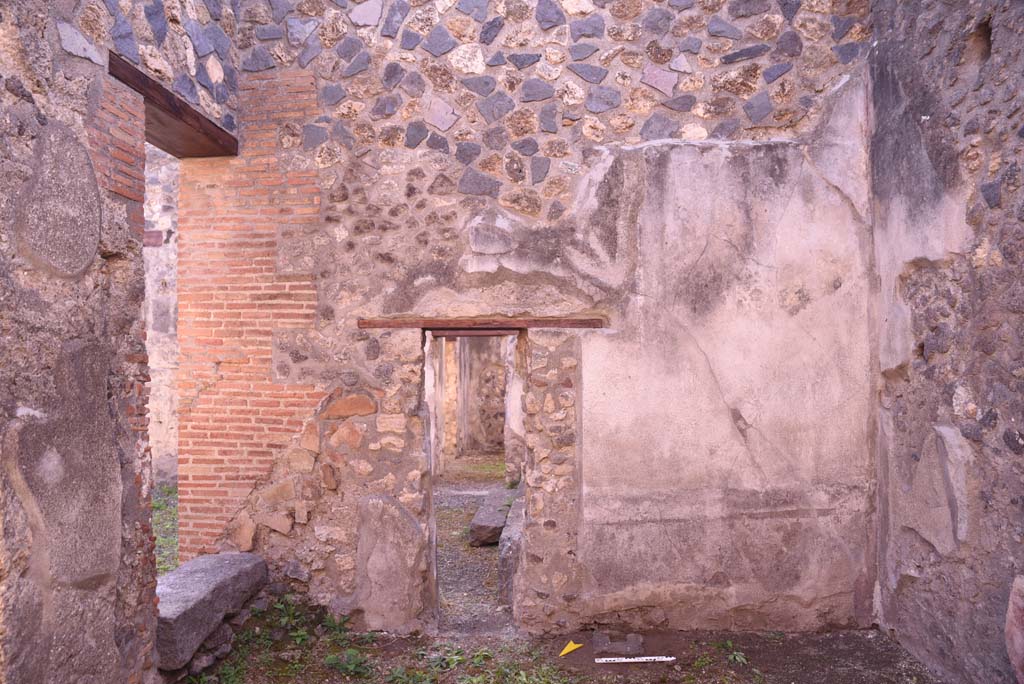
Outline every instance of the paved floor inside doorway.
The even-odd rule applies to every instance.
[[[434,497],[437,543],[437,567],[441,609],[439,628],[441,635],[501,633],[511,630],[511,610],[500,604],[498,594],[498,546],[473,547],[469,546],[469,526],[476,509],[491,490],[506,488],[503,481],[504,463],[501,456],[466,457],[450,462],[443,476],[435,479]]]

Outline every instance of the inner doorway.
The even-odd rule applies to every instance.
[[[432,461],[432,497],[440,632],[449,634],[499,632],[511,627],[511,583],[519,548],[518,538],[523,514],[521,484],[524,449],[521,402],[522,385],[519,374],[520,340],[517,331],[471,332],[437,331],[429,335],[428,374],[432,375],[433,389],[430,405]]]

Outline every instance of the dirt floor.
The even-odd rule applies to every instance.
[[[498,546],[473,547],[469,546],[469,525],[477,508],[489,492],[495,489],[504,489],[504,461],[501,454],[459,458],[449,464],[443,476],[436,479],[433,490],[437,543],[437,569],[441,612],[439,630],[442,635],[471,633],[475,634],[503,632],[511,628],[511,613],[509,607],[500,605],[498,594]]]
[[[176,486],[158,485],[152,490],[153,526],[156,542],[157,570],[160,575],[178,567],[178,494]]]

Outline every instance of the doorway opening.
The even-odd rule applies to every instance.
[[[520,371],[526,335],[513,331],[468,332],[464,331],[438,331],[428,334],[428,401],[431,429],[432,493],[439,629],[442,634],[499,632],[511,627],[511,586],[518,555],[523,513],[521,483],[525,449],[521,404],[522,386]]]

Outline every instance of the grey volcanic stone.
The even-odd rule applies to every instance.
[[[508,133],[505,128],[498,126],[487,130],[483,133],[482,138],[483,143],[491,150],[499,151],[505,148],[508,143]]]
[[[426,82],[422,75],[417,72],[409,72],[402,81],[400,85],[401,90],[413,97],[419,97],[426,90]]]
[[[386,14],[382,25],[381,32],[381,36],[394,38],[398,35],[398,31],[405,19],[410,9],[409,3],[404,0],[394,0],[390,6]]]
[[[290,17],[286,22],[286,30],[289,44],[296,47],[303,44],[306,40],[320,24],[320,20],[313,18]]]
[[[111,30],[111,36],[114,46],[115,51],[122,56],[134,63],[138,64],[140,60],[138,45],[130,24],[126,17],[119,13]]]
[[[222,17],[222,5],[221,0],[203,0],[211,16],[215,21],[219,21]]]
[[[571,37],[574,42],[584,37],[589,37],[600,38],[604,36],[605,30],[605,22],[603,16],[599,14],[593,14],[584,19],[576,20],[570,23],[570,33]]]
[[[342,101],[347,95],[347,90],[340,84],[336,84],[332,83],[324,87],[321,93],[322,102],[326,105],[331,106],[335,105]]]
[[[497,83],[495,78],[488,75],[482,76],[475,76],[463,79],[462,83],[467,89],[476,94],[485,97],[491,94],[494,90]]]
[[[646,141],[658,139],[664,139],[674,137],[678,131],[680,126],[679,122],[673,118],[657,112],[655,112],[646,121],[640,131],[641,138]]]
[[[539,150],[539,145],[535,139],[531,137],[527,137],[512,142],[511,146],[515,151],[524,156],[531,156],[536,154]]]
[[[382,75],[382,84],[386,89],[390,90],[397,86],[405,75],[407,70],[397,62],[391,62],[386,65]]]
[[[104,66],[105,62],[103,57],[97,48],[80,32],[73,26],[65,22],[58,22],[58,32],[62,48],[69,54],[89,60],[100,66]]]
[[[604,632],[596,631],[593,636],[593,647],[594,653],[609,656],[631,657],[643,654],[643,644],[644,640],[642,635],[634,633],[627,634],[625,641],[612,641],[609,635]]]
[[[741,18],[759,15],[769,11],[771,7],[769,0],[731,0],[727,6],[727,10],[730,17],[735,18]]]
[[[488,124],[492,123],[500,119],[512,111],[516,107],[514,102],[505,92],[501,91],[492,95],[477,102],[476,107],[483,116]]]
[[[298,56],[298,63],[300,67],[304,68],[322,52],[323,48],[319,36],[313,34],[308,40]]]
[[[505,605],[512,605],[513,580],[516,573],[521,552],[522,535],[525,518],[525,497],[519,496],[513,504],[507,516],[506,523],[499,540],[498,581],[499,600]]]
[[[794,31],[787,31],[782,34],[777,41],[776,46],[776,52],[783,55],[791,57],[796,57],[802,54],[803,44],[801,37]]]
[[[618,89],[602,86],[592,86],[589,91],[585,102],[585,106],[587,110],[593,113],[601,113],[618,107],[621,103],[621,94]]]
[[[503,28],[505,20],[503,16],[499,15],[487,21],[482,27],[479,38],[480,42],[485,45],[490,45],[495,39]]]
[[[405,50],[413,50],[419,45],[422,40],[422,36],[418,33],[404,28],[400,41],[400,47]]]
[[[437,24],[430,32],[420,45],[423,49],[435,57],[439,57],[449,52],[457,46],[457,42],[442,24]]]
[[[482,153],[482,148],[479,144],[470,142],[457,142],[456,147],[455,158],[460,162],[467,165],[472,163]]]
[[[589,64],[570,64],[568,69],[584,80],[590,83],[597,84],[601,83],[608,75],[608,70],[600,66]]]
[[[575,61],[581,61],[586,59],[598,51],[599,47],[588,43],[578,43],[569,47],[569,53],[571,58]]]
[[[486,64],[488,66],[498,66],[506,64],[506,59],[503,51],[499,51],[487,59]]]
[[[424,121],[413,121],[407,127],[404,144],[409,148],[415,148],[429,135],[429,131]]]
[[[505,489],[495,489],[488,494],[477,510],[470,524],[469,538],[471,546],[480,546],[497,544],[503,531],[514,494]]]
[[[841,64],[848,64],[858,57],[860,47],[860,43],[854,42],[850,42],[839,45],[832,48],[838,59]]]
[[[364,71],[370,66],[371,58],[368,52],[364,50],[354,57],[352,60],[342,72],[342,77],[349,77],[354,76]]]
[[[198,94],[195,82],[189,77],[187,73],[182,73],[177,76],[172,83],[172,90],[191,104],[198,104]]]
[[[303,127],[302,138],[302,144],[304,149],[309,150],[313,149],[326,142],[329,136],[329,131],[325,127],[312,124],[308,124]]]
[[[214,51],[214,45],[208,38],[203,26],[193,19],[188,18],[183,23],[186,33],[192,44],[196,54],[199,57],[204,57]]]
[[[145,5],[144,10],[145,17],[153,33],[157,46],[162,46],[167,34],[168,26],[163,3],[163,0],[155,0],[151,4]]]
[[[383,6],[383,0],[367,0],[357,5],[349,11],[348,16],[351,22],[357,26],[376,26],[380,22]]]
[[[532,65],[539,61],[542,56],[538,53],[518,53],[509,56],[508,61],[512,63],[516,68],[520,70]]]
[[[488,175],[482,173],[469,166],[464,172],[458,183],[458,191],[464,194],[487,196],[497,198],[501,185],[500,181]]]
[[[666,107],[674,111],[686,112],[691,111],[696,102],[696,96],[689,94],[684,94],[672,98],[661,103]]]
[[[688,52],[694,54],[699,54],[703,42],[695,36],[689,36],[679,41],[678,48],[682,52]]]
[[[233,47],[233,42],[224,31],[219,24],[211,23],[206,27],[205,32],[207,38],[214,46],[215,51],[222,61],[228,61],[231,57],[231,51]]]
[[[660,37],[667,33],[675,16],[674,12],[658,7],[654,7],[647,12],[642,19],[641,26],[644,32]]]
[[[802,0],[778,0],[780,10],[787,21],[792,21],[796,14],[800,9],[802,4]]]
[[[553,86],[545,81],[535,78],[529,78],[523,84],[521,90],[521,102],[533,102],[547,100],[554,96],[555,91]]]
[[[531,183],[535,185],[543,181],[547,177],[550,167],[551,160],[546,157],[532,157],[530,161],[531,179]]]
[[[566,16],[560,6],[553,0],[538,0],[535,15],[538,23],[542,29],[547,30],[566,23]]]
[[[375,102],[370,111],[370,118],[374,120],[385,118],[389,118],[395,114],[402,103],[401,95],[396,93],[379,97]]]
[[[456,7],[459,11],[470,16],[478,22],[482,22],[486,20],[487,16],[487,11],[489,0],[459,0]]]
[[[539,123],[542,131],[548,133],[558,133],[558,104],[554,102],[546,104],[542,107],[539,113]]]
[[[349,35],[339,42],[335,50],[339,57],[345,61],[349,61],[361,51],[364,46],[361,40],[355,36]]]
[[[441,151],[447,154],[450,152],[449,144],[447,138],[435,132],[431,132],[426,143],[428,148],[435,150]]]
[[[35,147],[33,175],[25,184],[13,205],[15,210],[14,225],[17,229],[21,248],[32,262],[62,276],[76,276],[92,263],[99,245],[102,216],[102,204],[97,182],[88,151],[71,131],[62,124],[52,122],[44,128]]]
[[[741,39],[743,35],[741,30],[730,24],[716,15],[709,20],[707,30],[709,35],[737,40]]]
[[[242,62],[242,70],[250,72],[258,72],[273,68],[275,64],[274,60],[270,53],[265,47],[257,46],[251,52]]]
[[[857,17],[843,17],[835,15],[831,17],[831,22],[833,26],[833,31],[831,36],[834,41],[839,41],[843,39],[857,22]]]
[[[743,109],[750,121],[755,124],[760,122],[774,110],[768,92],[760,92],[752,97],[743,105]]]
[[[763,73],[763,77],[766,83],[772,83],[787,73],[793,68],[793,63],[786,63],[776,64],[766,69]]]
[[[669,0],[668,4],[674,9],[679,10],[684,10],[692,8],[695,4],[695,0]]]
[[[256,27],[255,34],[257,39],[267,41],[274,40],[278,40],[284,37],[284,29],[277,25],[261,25]]]
[[[158,578],[156,593],[159,599],[159,616],[156,641],[159,669],[174,670],[185,666],[199,647],[221,624],[225,617],[238,611],[267,581],[268,572],[266,562],[257,555],[248,553],[223,553],[200,556]]]
[[[274,23],[281,23],[287,15],[293,8],[293,4],[288,0],[270,0],[270,4],[272,12],[272,19]]]
[[[763,44],[746,47],[746,48],[724,55],[721,59],[721,64],[730,64],[756,58],[767,54],[771,49],[770,45]]]

